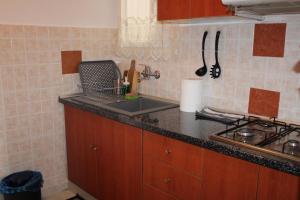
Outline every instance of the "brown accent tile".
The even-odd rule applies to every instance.
[[[253,48],[253,56],[257,56],[276,57],[284,57],[285,42],[286,30],[286,24],[284,23],[279,23],[277,24],[256,24],[255,27],[254,41]]]
[[[63,74],[67,74],[78,73],[78,67],[82,60],[82,52],[80,51],[62,51],[61,54],[62,68],[62,72]]]
[[[271,117],[278,117],[279,104],[280,98],[280,92],[266,90],[254,88],[251,88],[250,91],[249,102],[248,109],[248,113],[262,116]]]
[[[293,68],[293,69],[296,73],[300,73],[300,59],[295,65]]]

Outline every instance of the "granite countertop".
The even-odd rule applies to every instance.
[[[255,151],[246,149],[231,145],[214,141],[209,138],[210,135],[226,130],[226,125],[216,122],[204,120],[196,120],[194,113],[179,112],[179,108],[174,108],[157,112],[130,117],[107,110],[90,104],[78,102],[73,100],[72,97],[60,97],[58,102],[79,108],[86,111],[92,112],[107,118],[111,119],[149,131],[171,138],[172,138],[191,144],[205,148],[230,156],[244,160],[281,171],[294,175],[300,176],[300,163],[294,161],[286,160],[281,158]]]

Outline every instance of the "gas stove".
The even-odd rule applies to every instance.
[[[273,155],[279,157],[295,161],[300,162],[300,125],[288,124],[284,122],[278,121],[276,119],[268,120],[263,119],[256,117],[251,116],[247,117],[245,116],[243,117],[239,117],[235,119],[231,119],[225,131],[210,136],[211,139],[214,140],[254,150]],[[195,114],[197,119],[212,120],[214,119],[210,112],[209,114],[210,119],[203,115],[208,114],[205,112],[200,114],[199,112]],[[219,122],[227,123],[226,119],[221,121],[218,119]],[[224,118],[224,114],[217,113],[219,118],[221,114]]]
[[[290,126],[290,127],[281,132],[279,137],[272,141],[268,143],[264,146],[264,148],[277,151],[278,152],[282,152],[280,153],[291,155],[300,158],[300,127],[293,127],[293,125]]]

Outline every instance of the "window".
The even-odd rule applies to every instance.
[[[151,35],[150,30],[152,25],[156,24],[156,0],[121,0],[122,4],[121,3],[122,15],[120,33],[120,43],[122,47],[142,47],[147,45],[151,39]]]

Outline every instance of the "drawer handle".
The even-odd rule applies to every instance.
[[[94,145],[90,144],[92,145],[89,145],[89,148],[94,151],[97,151],[98,149],[98,147]]]
[[[97,151],[98,149],[99,148],[95,146],[91,149],[94,151]]]
[[[167,149],[165,151],[166,156],[167,155],[171,154],[172,151]]]
[[[173,180],[170,178],[165,178],[164,181],[164,183],[168,184]]]

